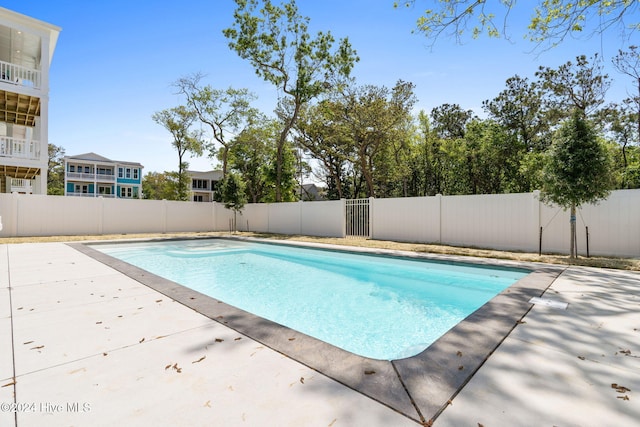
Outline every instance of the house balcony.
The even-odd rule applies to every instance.
[[[10,193],[14,193],[15,192],[19,193],[32,194],[33,190],[32,180],[27,179],[15,178],[8,178],[7,186]]]
[[[116,182],[116,176],[114,175],[101,174],[87,173],[67,172],[67,180],[79,181],[100,182]]]
[[[106,198],[116,198],[116,194],[110,194],[90,193],[72,192],[68,192],[67,194],[66,192],[66,196],[77,197],[88,197],[95,198],[99,197]]]
[[[41,89],[41,71],[3,61],[0,61],[0,82],[36,89]]]
[[[33,160],[40,160],[41,149],[41,145],[39,141],[21,139],[3,136],[0,136],[0,157],[6,157]]]

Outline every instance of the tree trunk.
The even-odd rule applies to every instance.
[[[570,248],[570,258],[574,260],[577,256],[577,250],[575,242],[576,236],[576,206],[572,204],[570,211],[570,233],[571,237]]]

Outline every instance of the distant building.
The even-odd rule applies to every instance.
[[[48,145],[49,69],[60,30],[55,26],[0,7],[0,192],[6,193],[47,194]]]
[[[297,194],[300,200],[307,201],[317,201],[326,199],[325,194],[325,190],[323,187],[319,187],[312,183],[304,184],[300,187],[297,188]]]
[[[187,171],[187,172],[191,179],[190,193],[191,191],[190,200],[198,202],[214,202],[214,195],[217,190],[217,186],[222,179],[223,175],[221,170],[212,170],[210,171]]]
[[[115,161],[91,152],[84,154],[64,157],[65,183],[65,196],[94,197],[120,198],[133,199],[142,197],[142,174],[143,166],[139,163],[123,161]]]

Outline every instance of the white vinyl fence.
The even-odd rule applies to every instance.
[[[345,237],[354,215],[349,216],[348,200],[270,204],[249,204],[237,215],[217,203],[184,202],[6,194],[0,194],[0,237],[136,233],[158,233],[200,231],[232,231],[234,216],[236,230],[274,233],[334,237]],[[538,192],[515,194],[459,196],[444,196],[363,200],[368,204],[362,215],[356,215],[372,239],[447,244],[462,246],[536,252],[541,248],[543,253],[569,253],[569,213],[558,208],[547,206],[540,202]],[[640,257],[640,190],[620,190],[612,193],[608,199],[595,206],[589,205],[580,208],[577,215],[577,239],[579,254],[586,254],[588,229],[590,254],[629,257]]]

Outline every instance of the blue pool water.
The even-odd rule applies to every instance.
[[[451,328],[503,290],[528,273],[521,270],[476,267],[463,264],[448,264],[435,262],[231,240],[206,240],[138,243],[130,244],[94,245],[95,249],[269,320],[279,323],[362,356],[387,360],[409,357],[419,353]]]

